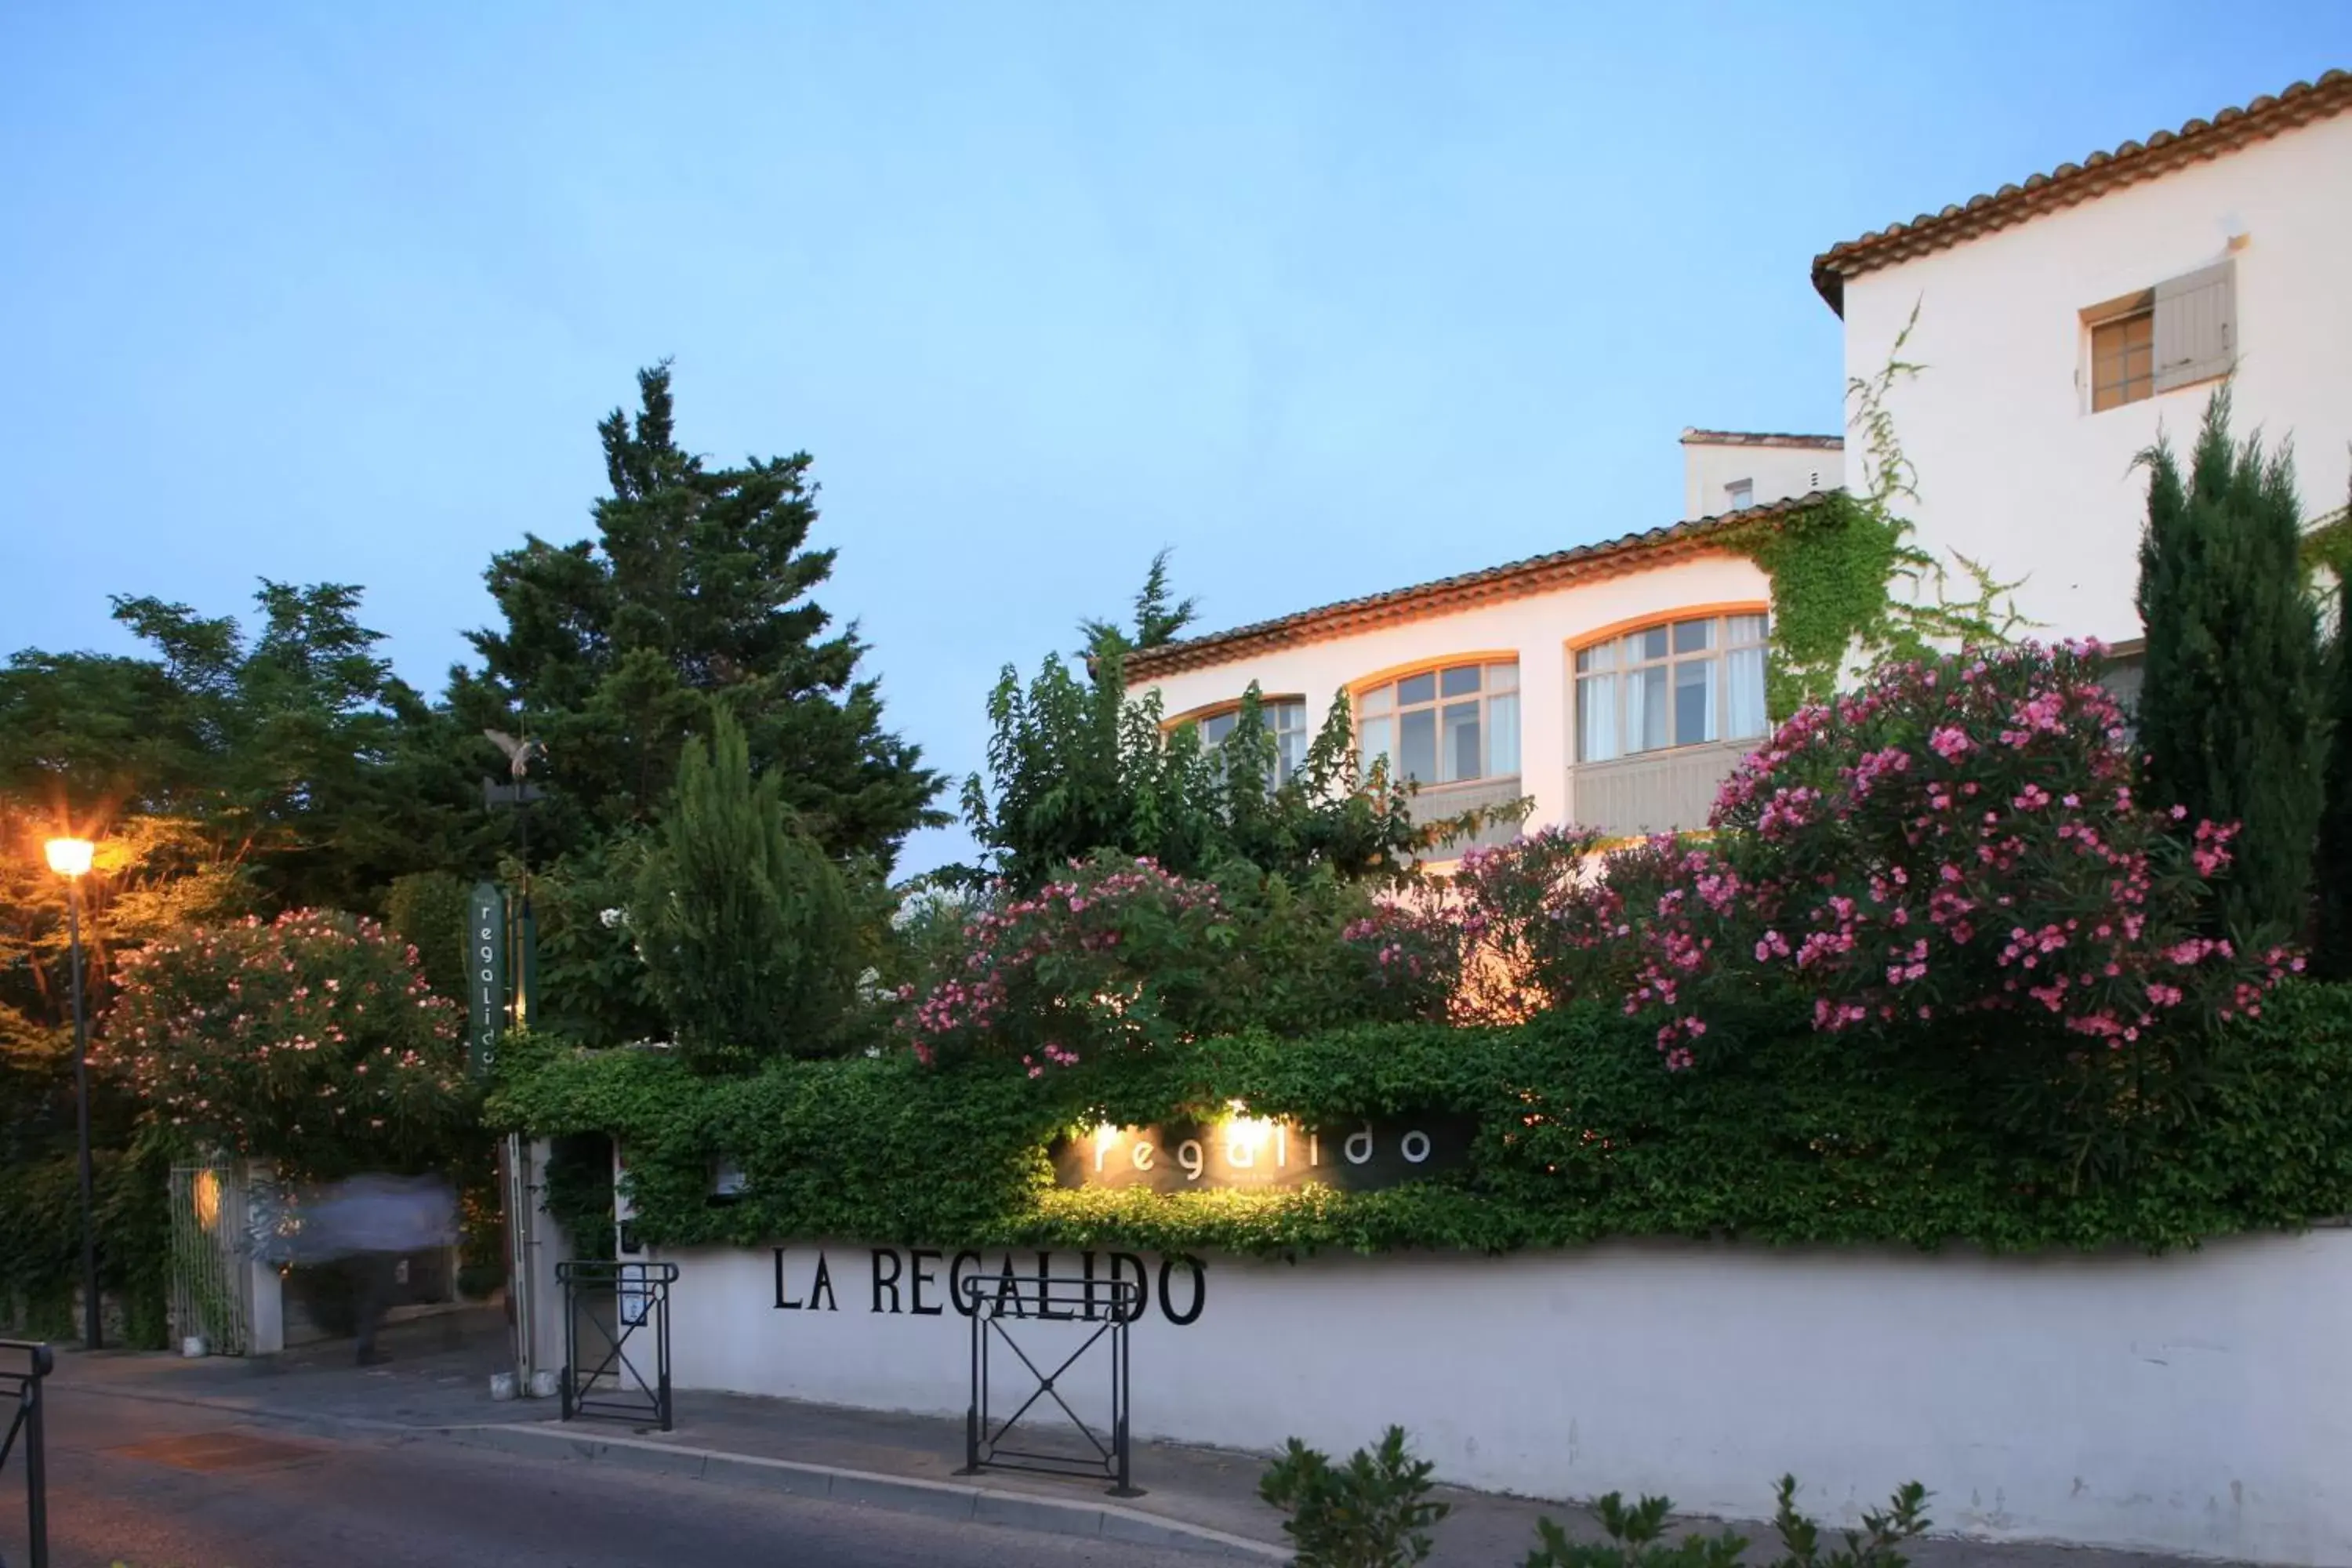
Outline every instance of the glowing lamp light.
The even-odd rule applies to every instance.
[[[47,864],[54,872],[70,878],[77,878],[87,873],[91,867],[94,850],[94,845],[89,840],[70,837],[47,839],[45,847]]]

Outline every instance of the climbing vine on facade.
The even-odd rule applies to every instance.
[[[1751,556],[1771,579],[1774,626],[1767,681],[1768,710],[1776,721],[1833,695],[1843,677],[1885,656],[1912,659],[1945,648],[2007,643],[2028,624],[2009,597],[2018,583],[1999,581],[1985,564],[1955,552],[1951,560],[1969,586],[1955,597],[1951,571],[1940,558],[1914,542],[1914,525],[1898,510],[1901,502],[1917,500],[1916,468],[1901,447],[1887,401],[1892,389],[1925,368],[1901,357],[1918,314],[1916,307],[1878,373],[1850,381],[1851,426],[1859,436],[1860,483],[1803,510],[1733,530],[1724,538],[1727,547]]]

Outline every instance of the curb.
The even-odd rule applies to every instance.
[[[264,1422],[293,1427],[319,1436],[356,1433],[415,1436],[446,1436],[464,1429],[442,1420],[430,1422],[401,1421],[342,1413],[249,1403],[231,1397],[210,1397],[148,1390],[76,1385],[68,1391],[74,1394],[212,1411],[254,1422]],[[556,1424],[552,1414],[545,1418],[551,1426]],[[517,1429],[528,1429],[527,1424],[516,1423]]]
[[[1293,1554],[1284,1547],[1107,1502],[1078,1501],[959,1482],[936,1481],[731,1453],[607,1434],[590,1435],[529,1425],[488,1425],[422,1428],[457,1442],[520,1455],[584,1459],[637,1470],[761,1488],[797,1496],[1032,1531],[1286,1563]]]

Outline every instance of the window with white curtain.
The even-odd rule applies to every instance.
[[[1388,759],[1391,776],[1429,785],[1517,775],[1519,766],[1518,695],[1517,662],[1457,664],[1419,672],[1358,692],[1356,701],[1360,757],[1367,771],[1380,759]]]
[[[1640,752],[1720,741],[1760,738],[1769,731],[1765,702],[1765,660],[1769,618],[1762,613],[1668,620],[1578,650],[1575,656],[1577,760],[1597,763]]]

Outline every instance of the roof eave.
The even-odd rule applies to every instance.
[[[1740,511],[1694,520],[1586,549],[1590,553],[1558,552],[1506,567],[1323,606],[1271,621],[1134,652],[1129,658],[1125,678],[1134,687],[1189,670],[1213,668],[1276,648],[1349,637],[1388,612],[1406,611],[1418,597],[1429,613],[1446,614],[1499,598],[1529,596],[1590,575],[1612,574],[1726,549],[1722,537],[1737,528],[1770,526],[1826,502],[1837,490],[1817,491]]]
[[[1839,318],[1843,319],[1843,274],[1829,265],[1827,256],[1816,258],[1811,269],[1811,281],[1817,292]]]
[[[2209,119],[2192,119],[2175,131],[2160,131],[1987,193],[1843,241],[1815,258],[1812,274],[1817,291],[1843,318],[1843,288],[1847,279],[1950,248],[2230,153],[2352,110],[2352,73],[2331,68],[2311,81],[2298,81],[2277,94],[2256,97],[2242,108],[2224,109]]]

